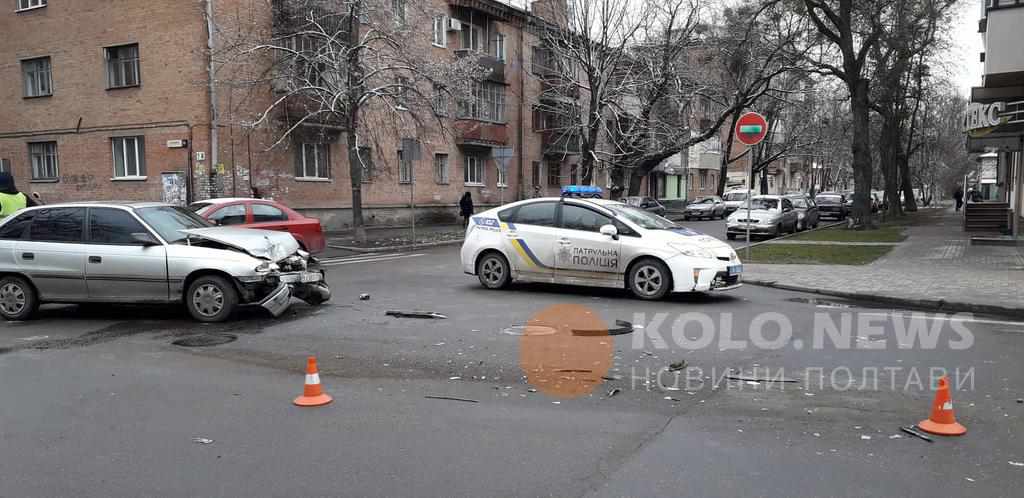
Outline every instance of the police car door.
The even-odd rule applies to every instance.
[[[562,207],[560,219],[561,232],[557,242],[555,276],[557,282],[590,285],[608,285],[621,286],[622,274],[619,240],[600,233],[601,226],[614,223],[611,218],[589,207],[565,201]]]
[[[500,214],[506,253],[510,255],[510,262],[519,279],[546,282],[553,282],[556,241],[560,232],[556,225],[556,217],[557,201],[540,201],[522,205]]]

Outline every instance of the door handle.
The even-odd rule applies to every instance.
[[[88,260],[90,264],[91,263],[102,263],[102,258],[99,256],[89,256]]]
[[[34,260],[34,253],[28,252],[23,252],[22,255],[23,259],[28,260]]]
[[[568,239],[566,239],[562,238],[564,239],[559,239],[559,244],[564,245],[571,245],[572,243],[572,241]]]

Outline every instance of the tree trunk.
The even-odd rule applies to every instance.
[[[348,112],[346,118],[347,132],[347,144],[352,197],[352,225],[357,239],[361,242],[366,242],[366,234],[363,220],[361,190],[362,180],[362,165],[359,155],[357,132],[359,128],[359,103],[365,90],[362,83],[361,56],[359,50],[350,50],[347,57],[348,69]],[[361,0],[355,0],[350,6],[348,32],[350,45],[357,46],[360,37]]]
[[[902,142],[899,126],[894,116],[895,110],[889,109],[892,114],[883,115],[882,124],[878,145],[880,160],[880,167],[884,182],[884,200],[887,207],[887,213],[892,216],[899,216],[898,188],[899,158]]]
[[[909,165],[909,159],[905,154],[901,153],[899,159],[899,166],[901,178],[901,187],[905,201],[905,212],[915,212],[918,210],[915,196],[913,190],[912,182]]]
[[[870,193],[872,185],[872,165],[870,131],[870,119],[869,80],[861,78],[856,81],[848,84],[851,96],[852,134],[851,152],[854,181],[854,194],[853,217],[856,224],[861,225],[870,225]]]
[[[641,168],[635,168],[630,170],[630,178],[628,188],[628,196],[637,196],[642,195],[640,191],[645,174],[643,174]]]
[[[740,110],[738,109],[732,113],[725,146],[722,152],[722,157],[720,165],[720,172],[717,190],[717,195],[722,196],[725,191],[727,180],[728,167],[730,163],[731,151],[734,143],[735,133],[735,127],[740,115]]]

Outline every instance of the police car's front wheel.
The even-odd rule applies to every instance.
[[[505,257],[501,254],[492,252],[484,255],[478,262],[477,269],[477,274],[480,281],[483,286],[489,289],[498,289],[506,287],[511,282],[510,268],[509,264]]]
[[[628,276],[628,284],[631,291],[635,296],[642,299],[653,300],[661,299],[669,292],[671,285],[671,274],[666,265],[660,261],[653,259],[645,259],[633,265]]]

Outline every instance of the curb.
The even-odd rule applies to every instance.
[[[810,293],[883,304],[937,311],[958,313],[963,312],[997,316],[1018,319],[1024,319],[1024,308],[1014,308],[1001,306],[948,301],[944,300],[905,298],[873,294],[850,292],[801,286],[797,285],[781,284],[775,281],[754,279],[744,277],[743,282],[747,284],[790,291]]]
[[[748,247],[755,247],[763,244],[767,244],[775,241],[782,240],[795,236],[830,228],[841,225],[846,224],[845,220],[841,221],[838,221],[834,223],[823,225],[819,224],[819,226],[815,228],[775,237],[758,242],[750,243],[748,240],[746,245],[734,248],[737,252]]]
[[[418,249],[445,246],[464,243],[462,239],[454,240],[425,243],[366,248],[333,244],[327,244],[327,247],[335,249],[344,250],[359,253],[375,253],[386,252],[405,249]]]

